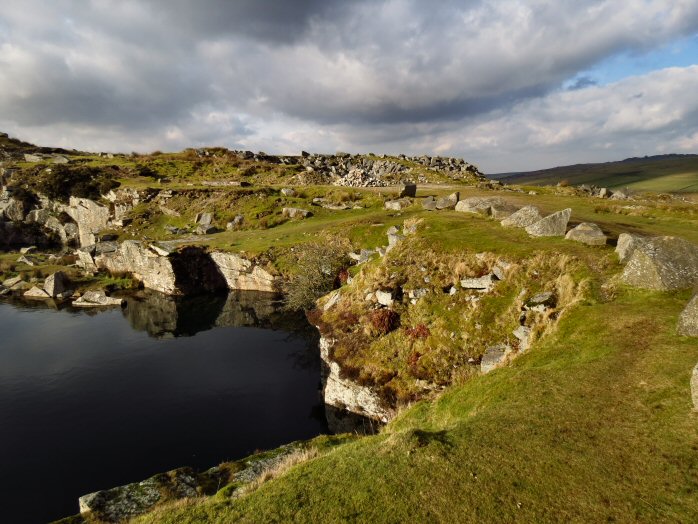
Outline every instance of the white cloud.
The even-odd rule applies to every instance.
[[[287,4],[262,0],[187,2],[183,0],[96,0],[79,4],[68,0],[7,0],[0,15],[0,128],[36,142],[93,149],[168,149],[208,143],[273,151],[324,150],[454,153],[479,162],[489,171],[540,167],[572,157],[577,161],[623,156],[626,150],[644,154],[663,148],[686,148],[696,130],[695,109],[688,93],[694,87],[695,69],[668,70],[606,86],[595,86],[592,79],[574,83],[576,76],[603,59],[621,52],[641,53],[698,31],[698,0],[596,0],[584,2],[445,0],[436,4],[416,0],[356,1],[303,0]],[[564,85],[576,85],[573,91],[559,90]]]

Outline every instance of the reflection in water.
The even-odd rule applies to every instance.
[[[277,294],[249,291],[235,291],[228,294],[211,294],[179,297],[175,297],[148,290],[144,290],[127,297],[127,303],[122,312],[134,329],[147,332],[151,337],[162,338],[188,336],[217,327],[256,327],[293,332],[310,332],[310,327],[302,314],[285,311]]]

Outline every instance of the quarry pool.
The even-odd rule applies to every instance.
[[[129,298],[126,308],[101,311],[58,310],[36,305],[0,302],[0,496],[5,522],[43,522],[77,513],[79,495],[144,479],[153,474],[184,465],[205,469],[226,460],[240,458],[258,449],[271,448],[295,440],[309,438],[327,431],[320,391],[320,363],[316,343],[303,318],[281,312],[272,298],[261,293],[238,293],[225,296],[210,296],[179,300],[150,292]]]

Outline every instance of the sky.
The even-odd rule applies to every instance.
[[[698,153],[698,0],[438,0],[296,0],[290,3],[266,0],[4,0],[0,16],[0,131],[38,144],[92,151],[132,152],[177,151],[188,147],[217,146],[281,154],[298,154],[302,150],[331,153],[336,151],[460,156],[488,173],[529,170],[585,162],[599,162],[664,153]]]

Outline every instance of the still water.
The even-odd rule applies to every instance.
[[[176,301],[154,292],[129,298],[127,308],[104,311],[59,310],[0,301],[0,503],[3,522],[44,522],[78,512],[77,497],[93,491],[144,479],[155,473],[185,465],[203,469],[263,449],[327,432],[319,390],[320,365],[316,343],[303,318],[282,313],[270,297],[249,292]]]

